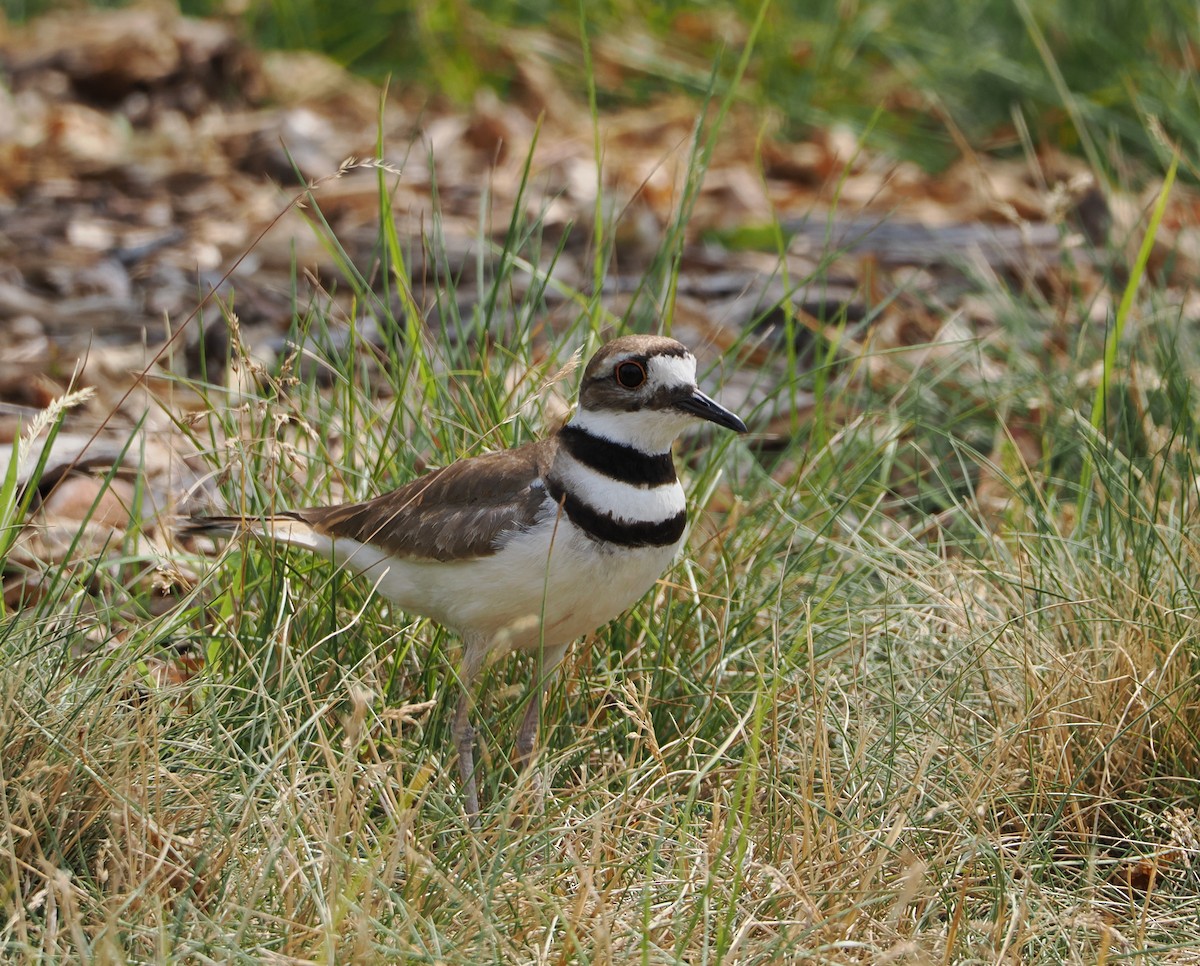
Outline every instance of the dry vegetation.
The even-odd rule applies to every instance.
[[[970,156],[937,179],[875,154],[839,130],[796,144],[764,135],[750,110],[718,92],[707,113],[677,101],[600,117],[539,80],[534,58],[521,96],[426,114],[355,88],[188,101],[224,63],[263,83],[278,76],[209,25],[199,33],[222,58],[186,59],[133,122],[127,100],[86,108],[62,94],[103,57],[64,59],[48,26],[14,70],[27,136],[8,142],[7,191],[78,271],[45,274],[46,250],[25,245],[5,281],[0,540],[5,595],[0,620],[0,943],[13,961],[371,962],[1196,962],[1200,936],[1200,727],[1195,445],[1194,193],[1171,178],[1109,188],[1072,158],[1032,148],[1020,162]],[[683,559],[629,616],[577,645],[551,698],[537,767],[517,775],[508,756],[532,669],[518,658],[495,666],[479,713],[484,828],[473,832],[461,812],[449,734],[454,639],[315,561],[244,543],[219,554],[172,539],[165,515],[176,506],[225,505],[248,510],[372,493],[427,466],[527,438],[560,416],[573,379],[546,387],[574,351],[619,328],[666,327],[700,351],[712,386],[757,432],[746,441],[686,440],[681,452],[695,516]],[[199,253],[221,269],[247,258],[195,316],[169,306],[170,352],[96,334],[77,369],[80,304],[126,314],[158,285],[180,301]],[[292,206],[242,149],[308,113],[314,185]],[[60,151],[53,180],[37,174],[38,133],[115,145],[100,169]],[[176,228],[132,262],[119,256],[165,203]],[[205,133],[237,121],[246,137],[203,152]],[[146,151],[169,128],[184,140],[150,164]],[[167,19],[177,55],[196,26]],[[329,143],[376,161],[339,167]],[[100,278],[111,301],[78,303]]]

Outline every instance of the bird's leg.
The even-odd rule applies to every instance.
[[[540,720],[541,702],[543,691],[543,685],[539,682],[529,700],[516,738],[516,763],[519,771],[531,762],[537,738]]]
[[[463,791],[466,814],[474,826],[479,827],[479,807],[473,755],[475,732],[470,720],[472,697],[470,691],[464,687],[457,706],[452,731],[459,758],[458,762]]]
[[[516,737],[516,763],[519,769],[528,766],[532,760],[538,735],[543,695],[553,681],[558,665],[565,653],[567,645],[545,649],[539,664],[539,678],[527,705]]]
[[[459,758],[459,771],[463,787],[464,807],[473,827],[479,828],[479,805],[474,758],[474,746],[475,730],[471,723],[474,684],[487,653],[488,641],[487,637],[469,636],[464,639],[464,651],[458,674],[461,692],[452,727],[452,732]]]
[[[516,738],[516,768],[522,774],[519,812],[527,816],[545,814],[545,782],[541,770],[533,768],[543,697],[554,677],[557,667],[566,651],[566,644],[543,650],[538,666],[539,673],[522,718]]]

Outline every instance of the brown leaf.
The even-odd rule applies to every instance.
[[[1110,877],[1110,881],[1134,893],[1145,896],[1160,882],[1162,877],[1183,860],[1183,853],[1176,848],[1155,855],[1134,857],[1120,863]]]

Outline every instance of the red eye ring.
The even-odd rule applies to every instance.
[[[626,389],[637,389],[647,381],[647,373],[645,367],[641,362],[634,360],[626,360],[617,364],[614,369],[614,378],[618,385]]]

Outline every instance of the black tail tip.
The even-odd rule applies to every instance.
[[[176,517],[173,522],[172,528],[175,533],[182,536],[193,536],[237,533],[242,527],[239,519],[234,517],[197,514],[195,515]]]

